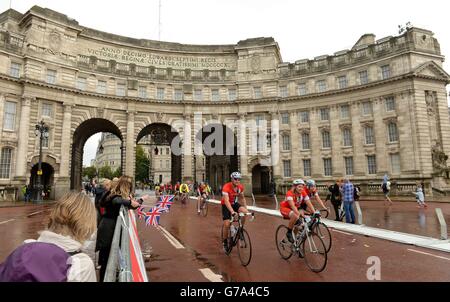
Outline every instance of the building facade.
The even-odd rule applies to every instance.
[[[93,165],[98,169],[102,167],[109,166],[113,172],[120,168],[121,160],[121,141],[114,135],[110,133],[102,133],[101,137],[98,143],[96,154]]]
[[[398,36],[376,40],[373,34],[364,34],[351,49],[290,63],[283,62],[278,44],[273,38],[259,38],[243,40],[234,45],[192,45],[130,38],[103,32],[81,26],[77,21],[55,11],[34,6],[25,15],[11,9],[0,14],[0,187],[19,187],[33,179],[33,172],[39,156],[39,144],[34,132],[35,124],[42,120],[49,126],[50,134],[43,149],[43,157],[56,197],[71,188],[78,188],[81,183],[82,151],[87,138],[98,132],[108,132],[117,136],[122,144],[120,164],[124,174],[134,175],[135,147],[143,137],[157,133],[171,148],[171,181],[204,179],[217,188],[228,179],[231,171],[240,169],[248,192],[266,190],[269,181],[273,180],[282,191],[297,177],[313,178],[322,184],[347,176],[364,187],[369,192],[378,191],[383,174],[388,173],[398,184],[398,191],[410,192],[418,179],[440,192],[449,191],[447,157],[450,153],[450,126],[446,92],[449,76],[442,68],[444,57],[431,31],[413,27]],[[224,154],[209,154],[203,147],[210,142],[211,133],[224,132]],[[185,152],[175,153],[175,145]],[[250,125],[266,129],[261,132]]]

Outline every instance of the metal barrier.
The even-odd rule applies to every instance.
[[[274,198],[276,203],[276,210],[278,210],[279,209],[279,205],[278,200],[276,194],[274,194]]]
[[[255,198],[253,193],[251,194],[253,201],[253,206],[256,206],[256,203]]]
[[[129,229],[133,226],[129,218],[128,211],[124,206],[121,206],[119,215],[117,219],[114,233],[110,252],[105,273],[104,282],[134,282],[133,277],[131,260],[130,241],[131,240]],[[139,254],[135,257],[142,257],[141,251],[135,247],[134,253],[139,252]],[[148,281],[146,274],[143,281]]]
[[[360,205],[358,201],[355,202],[358,218],[358,223],[359,225],[363,225],[363,221],[362,212]]]
[[[441,238],[439,239],[446,240],[448,239],[447,229],[447,225],[444,218],[441,208],[436,208],[435,210],[438,217],[439,222],[441,230]]]

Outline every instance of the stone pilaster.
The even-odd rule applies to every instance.
[[[282,177],[281,165],[280,148],[280,127],[279,116],[278,112],[272,112],[271,115],[271,155],[273,174],[274,179],[277,184],[281,181]]]
[[[332,166],[332,174],[334,178],[341,177],[343,176],[345,170],[344,165],[344,160],[342,155],[343,137],[342,133],[342,129],[339,125],[340,116],[339,111],[339,106],[335,105],[330,106],[330,128],[331,144]]]
[[[290,114],[290,124],[291,132],[290,136],[291,142],[291,160],[292,176],[295,180],[295,178],[300,178],[302,174],[302,172],[300,166],[300,161],[301,159],[299,155],[300,155],[300,137],[298,129],[298,125],[297,112],[294,112]]]
[[[380,98],[375,98],[370,101],[372,101],[374,121],[374,126],[376,149],[376,157],[377,175],[382,176],[389,171],[388,168],[387,151],[386,145],[388,140],[387,137],[387,126],[384,121],[382,113],[383,107],[383,100]],[[367,166],[367,159],[366,161],[366,168]]]
[[[365,160],[364,151],[363,147],[365,143],[364,129],[364,125],[361,124],[360,119],[360,112],[359,107],[357,103],[354,103],[350,105],[351,112],[352,124],[353,152],[353,175],[356,177],[361,177],[365,176],[365,170],[364,168],[366,163]],[[372,126],[373,129],[373,124],[366,124]]]
[[[192,142],[193,138],[192,134],[191,115],[189,114],[184,115],[185,122],[183,142],[183,172],[182,181],[184,182],[189,181],[193,181],[193,162],[192,147],[193,143]]]
[[[246,195],[250,195],[252,191],[251,175],[251,171],[248,171],[248,157],[247,138],[246,115],[245,113],[238,114],[239,118],[238,145],[238,154],[240,157],[240,167],[239,167],[242,177],[242,183],[246,189],[245,190]]]
[[[21,180],[25,179],[26,174],[27,158],[27,153],[29,137],[30,118],[30,114],[31,104],[32,98],[24,96],[22,99],[22,104],[21,109],[19,129],[18,138],[18,146],[16,158],[16,174],[15,172],[16,179],[21,179]]]
[[[62,130],[61,153],[60,176],[61,177],[69,177],[69,162],[70,152],[65,151],[69,149],[71,141],[71,127],[72,109],[72,105],[65,103],[63,105],[63,119]]]
[[[133,177],[134,176],[135,168],[135,148],[136,146],[134,137],[135,127],[134,120],[135,122],[135,112],[133,111],[127,111],[127,133],[126,138],[125,161],[125,168],[124,170],[126,175]]]
[[[323,176],[322,170],[323,172],[322,165],[323,167],[322,160],[320,151],[322,148],[322,136],[319,127],[317,127],[318,123],[318,111],[316,108],[312,108],[310,112],[310,123],[311,127],[310,132],[310,139],[311,149],[313,153],[311,159],[311,174],[312,178],[319,178]]]

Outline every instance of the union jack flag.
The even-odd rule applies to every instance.
[[[141,221],[143,216],[144,217],[145,217],[145,213],[144,208],[145,207],[141,206],[137,209],[138,217]]]
[[[160,208],[162,212],[169,212],[169,210],[171,206],[173,203],[174,195],[167,195],[159,197],[159,199],[156,205],[156,207]]]
[[[161,209],[156,207],[152,207],[146,214],[145,212],[145,221],[147,226],[150,225],[156,226],[159,225],[160,214],[162,213]]]

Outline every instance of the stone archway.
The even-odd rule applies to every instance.
[[[214,191],[218,190],[226,182],[230,181],[230,173],[239,169],[239,161],[237,151],[237,138],[234,132],[230,128],[223,124],[219,123],[214,123],[203,126],[201,130],[196,133],[196,141],[202,142],[202,150],[206,160],[205,178],[207,183],[212,187]]]
[[[151,163],[156,161],[155,160],[154,156],[161,156],[160,151],[156,152],[152,152],[157,149],[162,150],[163,154],[169,147],[170,157],[170,180],[172,184],[182,180],[182,159],[181,154],[177,154],[171,149],[172,143],[176,145],[175,139],[181,139],[178,131],[169,125],[164,123],[152,123],[143,128],[139,133],[136,140],[136,144],[139,145],[147,146],[149,150],[148,153],[150,157],[150,174],[155,172],[157,168]],[[160,177],[161,174],[157,173],[157,177],[152,181],[156,182],[160,182],[160,178],[164,182],[164,177]]]
[[[104,132],[115,134],[122,142],[121,149],[121,165],[122,173],[124,170],[124,148],[123,135],[117,126],[112,122],[108,120],[100,118],[92,118],[81,123],[74,132],[73,137],[73,141],[71,151],[71,173],[70,186],[71,190],[80,190],[82,186],[82,173],[83,151],[84,146],[88,138],[97,133]]]

